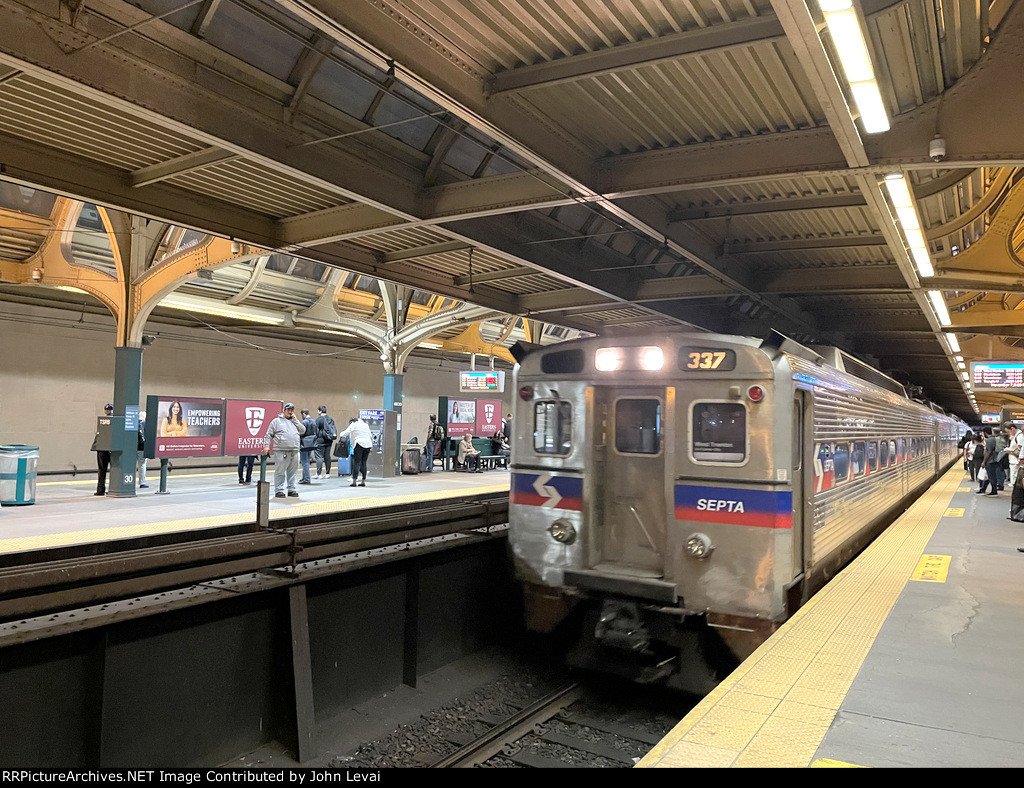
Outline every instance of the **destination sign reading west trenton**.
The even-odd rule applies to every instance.
[[[1019,388],[1024,388],[1024,363],[1016,362],[972,362],[972,380],[975,388],[996,388],[1000,389]]]

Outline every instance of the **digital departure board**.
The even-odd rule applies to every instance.
[[[971,377],[974,389],[1007,389],[1024,388],[1024,363],[1018,362],[971,362]]]
[[[460,385],[460,392],[466,393],[475,392],[495,392],[500,393],[504,392],[505,375],[504,371],[487,370],[483,371],[459,371]]]

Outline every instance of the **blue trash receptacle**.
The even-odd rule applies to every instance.
[[[18,444],[0,445],[0,505],[5,506],[35,504],[36,472],[39,454],[38,447]]]

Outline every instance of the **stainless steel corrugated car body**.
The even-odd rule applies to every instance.
[[[567,618],[580,620],[581,638],[574,659],[581,665],[619,672],[640,680],[666,680],[704,692],[732,662],[745,656],[888,523],[902,504],[955,459],[962,422],[907,397],[897,383],[862,364],[852,372],[836,368],[860,362],[801,346],[777,335],[767,342],[747,338],[681,332],[641,338],[576,340],[526,354],[517,368],[511,502],[511,541],[519,578],[526,584],[529,626],[546,632]],[[724,654],[723,667],[711,664]]]

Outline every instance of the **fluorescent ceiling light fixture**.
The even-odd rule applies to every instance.
[[[961,362],[957,362],[958,367],[963,370],[965,370],[966,366],[964,362],[960,361]]]
[[[943,326],[950,326],[951,322],[947,307],[941,292],[936,290],[929,290],[928,295],[936,314],[940,322]]]
[[[919,274],[923,278],[934,277],[934,269],[925,237],[922,231],[918,214],[906,179],[902,174],[894,173],[886,176],[884,182],[897,216],[898,222],[904,233],[910,253]]]
[[[964,359],[962,355],[955,355],[955,360],[959,362],[964,362]]]
[[[969,375],[967,372],[963,372],[962,375],[962,376],[965,381],[969,381]]]
[[[875,77],[863,30],[855,8],[850,0],[819,0],[819,5],[823,13],[829,33],[848,83],[865,132],[874,133],[889,130],[890,124]]]
[[[961,347],[955,334],[950,332],[946,332],[945,335],[947,342],[951,350],[955,354],[959,354],[961,351]]]
[[[285,316],[278,316],[268,313],[258,313],[234,307],[228,304],[219,305],[210,303],[204,299],[193,298],[183,295],[176,295],[159,301],[159,306],[191,312],[206,314],[272,325],[283,325],[285,321]]]
[[[884,181],[894,206],[900,208],[913,207],[914,203],[909,190],[906,180],[902,174],[894,173],[886,175]]]
[[[55,288],[65,291],[81,294],[88,294],[88,291],[72,286],[60,285]]]
[[[426,348],[431,349],[439,349],[443,346],[441,343],[426,341],[418,343],[418,347]]]

